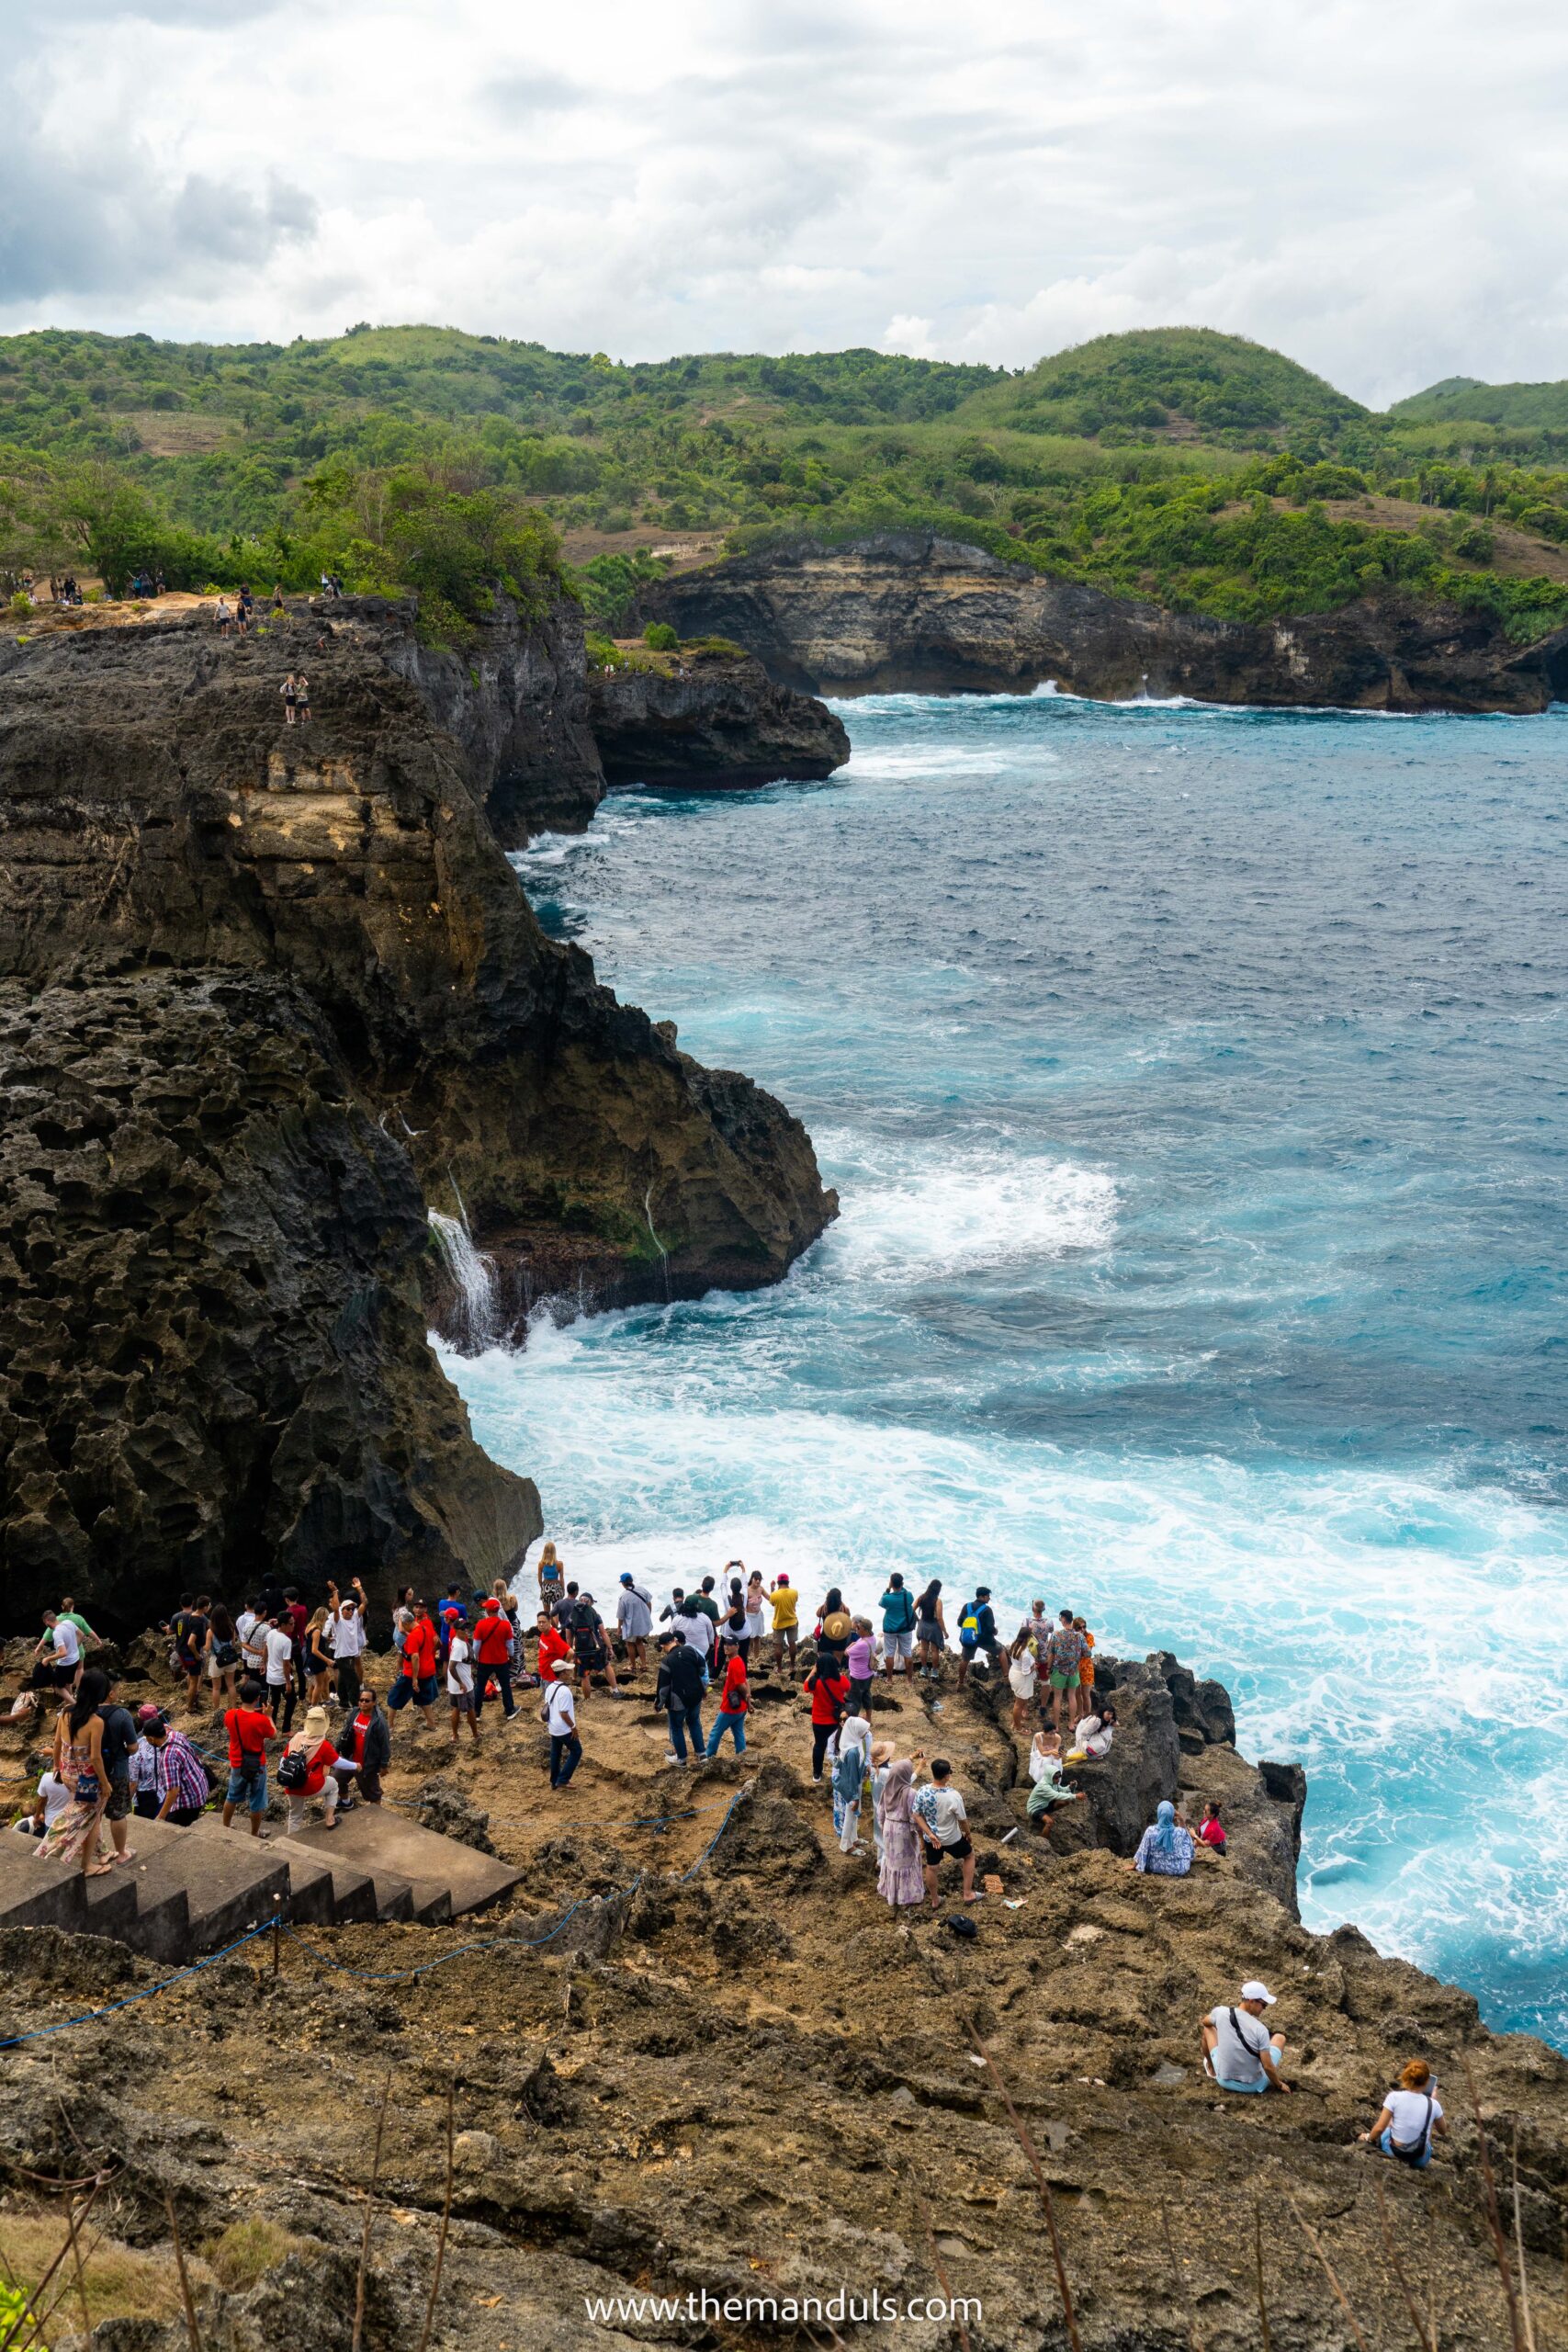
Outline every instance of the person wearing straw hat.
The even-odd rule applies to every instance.
[[[339,1758],[329,1736],[329,1719],[324,1706],[309,1709],[302,1728],[289,1738],[278,1766],[278,1784],[288,1799],[288,1835],[298,1835],[304,1826],[307,1803],[320,1797],[326,1828],[334,1830],[341,1787],[333,1769]]]

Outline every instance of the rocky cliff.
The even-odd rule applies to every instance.
[[[684,635],[725,634],[755,654],[775,679],[815,693],[1027,691],[1050,679],[1064,690],[1108,699],[1182,695],[1224,704],[1538,712],[1568,688],[1568,629],[1521,649],[1490,616],[1391,598],[1254,626],[1180,614],[1046,577],[975,548],[919,534],[884,534],[829,549],[807,541],[678,575],[645,592],[638,618],[667,620]]]
[[[644,783],[694,786],[730,786],[825,778],[850,758],[850,742],[842,724],[819,700],[773,682],[760,662],[739,650],[698,646],[667,656],[637,656],[590,674],[590,722],[608,783]]]
[[[518,772],[528,662],[551,658],[523,642],[465,693],[448,657],[420,653],[407,609],[367,601],[325,619],[298,610],[264,635],[222,644],[202,616],[0,644],[0,972],[9,983],[7,1052],[43,1125],[2,1209],[17,1283],[49,1298],[28,1374],[5,1368],[12,1436],[1,1515],[6,1562],[26,1587],[73,1562],[75,1581],[113,1589],[129,1510],[168,1583],[243,1581],[258,1536],[297,1527],[297,1563],[327,1561],[365,1542],[382,1581],[402,1555],[461,1550],[477,1570],[533,1532],[533,1498],[479,1457],[416,1327],[420,1199],[465,1216],[501,1264],[512,1315],[561,1287],[597,1300],[687,1295],[776,1280],[834,1212],[800,1124],[740,1075],[705,1070],[678,1050],[671,1033],[597,984],[586,956],[544,938],[477,796],[491,756]],[[285,1188],[250,1281],[257,1307],[210,1272],[270,1183],[265,1126],[241,1123],[203,1164],[191,1159],[208,1086],[246,1103],[248,1082],[224,1063],[224,1008],[234,1007],[236,1054],[268,1028],[310,1038],[296,1069],[272,1080],[281,1130],[306,1156],[299,1183],[333,1195],[340,1219],[312,1222]],[[216,1430],[198,1331],[178,1348],[158,1340],[186,1283],[192,1313],[224,1317],[240,1343],[298,1283],[309,1294],[308,1340],[281,1317],[251,1352],[277,1372],[247,1465]],[[116,1383],[145,1356],[136,1410],[169,1416],[173,1490],[161,1555],[152,1532],[160,1489],[133,1446],[118,1450],[126,1476],[70,1486],[85,1423],[73,1402],[46,1393],[55,1347],[107,1425],[127,1410]],[[135,1078],[106,1049],[78,1058],[76,1118],[107,1158],[84,1179],[61,1139],[38,1058],[76,998],[90,1033],[107,1041],[129,983],[141,986]],[[333,1361],[344,1384],[337,1502],[319,1460],[288,1454]],[[121,1212],[135,1241],[125,1329],[99,1313],[99,1258]],[[446,1430],[425,1461],[376,1449],[403,1390],[424,1398],[404,1438]],[[174,976],[247,982],[248,989],[209,998],[199,1052]],[[118,1182],[116,1129],[130,1087],[139,1114],[135,1182]],[[288,669],[310,673],[312,719],[287,728],[279,688]],[[186,1165],[206,1170],[177,1217],[156,1196]],[[558,709],[534,738],[539,754],[579,718]],[[357,1450],[349,1441],[355,1395],[370,1416]],[[167,1122],[160,1132],[159,1069],[169,1071]]]

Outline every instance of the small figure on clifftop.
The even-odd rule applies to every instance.
[[[627,1675],[640,1674],[646,1661],[647,1643],[653,1626],[652,1596],[637,1584],[628,1570],[620,1575],[620,1589],[616,1603],[616,1620],[619,1635],[627,1649]]]
[[[772,1617],[773,1660],[775,1667],[783,1671],[786,1666],[792,1679],[795,1671],[798,1621],[798,1596],[786,1573],[780,1573],[769,1596]]]
[[[951,1763],[938,1757],[931,1765],[931,1785],[918,1790],[913,1800],[915,1817],[924,1842],[923,1863],[925,1886],[933,1909],[941,1908],[940,1869],[945,1860],[960,1863],[963,1898],[966,1904],[980,1900],[974,1888],[975,1861],[973,1846],[967,1833],[967,1815],[961,1793],[951,1785]]]
[[[539,1714],[550,1735],[550,1784],[553,1791],[568,1786],[583,1753],[577,1729],[577,1717],[571,1685],[573,1668],[570,1661],[563,1659],[557,1667],[554,1679],[546,1687]]]
[[[1169,1801],[1163,1801],[1157,1805],[1156,1823],[1145,1831],[1129,1867],[1140,1873],[1183,1878],[1190,1873],[1193,1855],[1193,1839],[1190,1829],[1177,1822],[1175,1805]]]
[[[941,1599],[942,1580],[933,1578],[919,1596],[916,1605],[916,1629],[922,1678],[940,1679],[946,1641],[945,1621]]]
[[[418,1602],[415,1617],[405,1637],[400,1672],[389,1693],[389,1713],[394,1715],[412,1701],[425,1728],[434,1731],[434,1709],[437,1693],[437,1634],[428,1602]]]
[[[892,1572],[880,1601],[883,1634],[883,1679],[888,1679],[894,1672],[908,1673],[914,1647],[916,1613],[913,1599],[906,1588],[901,1572]]]
[[[661,1650],[655,1695],[655,1708],[666,1714],[671,1744],[666,1761],[684,1765],[687,1758],[687,1735],[691,1737],[694,1758],[701,1756],[705,1746],[700,1706],[706,1684],[702,1656],[680,1630],[661,1638]]]

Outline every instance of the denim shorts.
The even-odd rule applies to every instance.
[[[225,1802],[231,1805],[246,1803],[252,1814],[265,1813],[267,1801],[267,1778],[265,1767],[258,1774],[249,1775],[240,1768],[231,1767],[228,1779]]]

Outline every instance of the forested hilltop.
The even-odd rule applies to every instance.
[[[217,347],[50,330],[0,340],[0,586],[73,570],[119,592],[136,572],[162,573],[170,586],[310,584],[330,570],[353,588],[418,587],[431,628],[454,636],[479,617],[498,583],[527,602],[565,569],[596,624],[613,628],[639,584],[673,563],[806,535],[830,540],[892,526],[933,528],[1059,577],[1234,620],[1331,610],[1363,595],[1399,591],[1492,613],[1522,643],[1568,618],[1568,386],[1488,386],[1458,379],[1376,415],[1280,353],[1201,328],[1107,335],[1018,372],[858,351],[780,356],[719,354],[632,365],[441,328],[364,326],[331,341]]]

